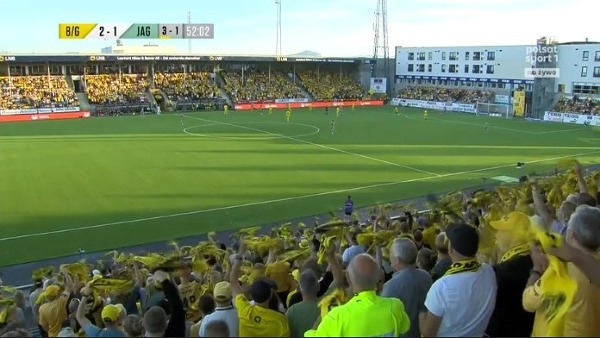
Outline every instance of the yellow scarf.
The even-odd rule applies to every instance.
[[[318,305],[321,313],[321,318],[325,318],[329,311],[338,306],[345,304],[348,300],[346,296],[345,290],[341,288],[338,288],[330,294],[322,298]]]
[[[564,318],[572,303],[577,287],[577,283],[568,275],[567,263],[552,255],[548,255],[549,265],[547,269],[537,283],[541,295],[542,301],[541,308],[537,311],[541,311],[544,319],[547,323],[547,329],[546,336],[563,336]],[[559,247],[562,243],[562,239],[559,235],[536,230],[536,237],[545,251],[552,246]]]
[[[529,255],[530,253],[530,249],[529,244],[525,243],[523,243],[515,246],[506,251],[502,256],[500,260],[500,263],[507,261],[515,257]]]
[[[477,271],[481,267],[481,263],[475,259],[472,259],[468,260],[458,261],[454,263],[453,263],[449,269],[444,275],[445,276],[451,275],[464,272],[472,272]]]

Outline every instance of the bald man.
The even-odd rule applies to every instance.
[[[410,321],[401,301],[396,298],[386,298],[378,296],[375,291],[381,275],[380,268],[374,258],[367,254],[362,253],[355,256],[351,261],[348,267],[348,276],[354,297],[348,302],[331,310],[314,331],[310,330],[305,333],[305,337],[315,337],[374,336],[397,337],[407,332],[410,327]]]
[[[452,263],[448,250],[448,243],[445,232],[442,232],[436,236],[435,243],[436,250],[438,255],[436,264],[435,265],[431,272],[432,280],[435,281],[442,277],[447,271],[450,267]]]

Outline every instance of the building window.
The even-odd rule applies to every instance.
[[[428,52],[428,60],[431,61],[432,59],[432,52]]]
[[[458,53],[456,52],[450,52],[449,55],[449,60],[452,61],[457,61],[458,59]]]
[[[473,65],[472,68],[472,73],[477,74],[481,73],[480,72],[480,70],[481,66],[479,65]]]
[[[595,57],[594,61],[600,61],[600,51],[596,51],[595,53]]]
[[[598,78],[600,78],[600,67],[594,67],[593,76],[593,77]]]
[[[459,71],[459,65],[453,64],[451,65],[449,65],[449,73],[458,73]]]
[[[428,64],[428,72],[432,72],[432,64]]]
[[[442,52],[442,60],[446,60],[446,52]]]
[[[474,52],[473,55],[473,60],[478,61],[482,60],[481,52]]]
[[[464,65],[464,72],[465,74],[469,72],[469,65]]]
[[[469,60],[470,56],[470,52],[465,52],[465,60]]]
[[[486,74],[494,74],[494,65],[487,65],[486,72]]]
[[[425,72],[425,64],[418,64],[417,67],[417,72]]]
[[[418,55],[417,60],[424,61],[425,59],[425,52],[419,52]]]
[[[589,51],[583,51],[583,56],[582,60],[585,61],[589,61]]]
[[[588,67],[586,66],[582,66],[581,73],[581,77],[587,77],[587,73]]]
[[[408,72],[413,72],[414,70],[414,65],[412,64],[408,64]]]
[[[441,72],[444,73],[446,72],[446,64],[442,64],[441,67]]]
[[[489,51],[487,54],[487,60],[490,61],[494,61],[495,59],[495,52],[493,51]]]
[[[584,95],[596,95],[598,94],[600,90],[600,86],[595,84],[574,84],[572,90],[573,94]],[[563,91],[564,93],[564,89],[563,87]]]
[[[414,54],[413,52],[409,52],[408,55],[408,60],[414,60]]]

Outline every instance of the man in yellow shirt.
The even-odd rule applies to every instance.
[[[232,264],[232,270],[230,276],[230,281],[231,289],[234,301],[234,305],[238,312],[239,320],[239,337],[290,337],[290,331],[287,319],[283,313],[271,309],[269,306],[272,297],[276,297],[275,293],[277,286],[273,281],[265,278],[260,278],[254,281],[250,289],[254,304],[251,304],[244,294],[241,286],[239,280],[241,273],[240,267],[243,260],[241,254],[235,254],[230,257]]]
[[[73,290],[73,282],[68,272],[63,270],[65,288],[62,292],[58,285],[49,285],[40,297],[45,297],[48,302],[40,306],[39,311],[39,325],[48,333],[48,337],[57,337],[62,327],[63,322],[67,319],[67,306],[71,293]]]
[[[600,287],[593,284],[583,272],[572,263],[567,263],[568,277],[577,284],[572,302],[563,319],[562,330],[558,336],[581,337],[600,337],[600,323],[597,319],[600,314]],[[532,258],[534,266],[526,288],[523,294],[523,306],[526,311],[535,312],[535,317],[532,336],[549,336],[549,322],[546,317],[548,301],[544,297],[544,281],[548,281],[545,276],[549,262],[539,250],[532,250]],[[578,207],[569,220],[566,232],[566,242],[573,247],[583,253],[590,256],[596,256],[600,245],[600,209],[585,205]]]
[[[348,275],[352,289],[355,295],[349,302],[334,308],[323,318],[317,328],[306,332],[304,337],[344,337],[349,336],[362,337],[397,337],[407,332],[410,327],[410,321],[401,301],[396,298],[386,298],[378,296],[375,291],[381,276],[381,270],[374,258],[367,254],[362,253],[353,258],[348,267]]]

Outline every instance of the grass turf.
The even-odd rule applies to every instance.
[[[584,163],[598,163],[600,156],[598,128],[573,125],[536,122],[430,111],[428,120],[423,120],[420,109],[405,108],[396,116],[390,107],[362,107],[354,110],[346,109],[338,119],[332,109],[327,116],[322,109],[293,111],[290,123],[286,123],[284,112],[231,112],[226,116],[221,112],[187,113],[182,122],[177,115],[118,117],[0,124],[0,200],[0,266],[10,265],[76,253],[79,247],[89,252],[183,237],[215,230],[225,230],[317,214],[340,208],[348,194],[352,195],[357,207],[482,184],[484,177],[508,176],[517,178],[524,174],[551,171],[559,157],[576,156]],[[527,162],[524,171],[514,168],[517,161]],[[337,128],[332,136],[330,127],[333,119]],[[489,122],[489,131],[484,131],[484,122]]]

